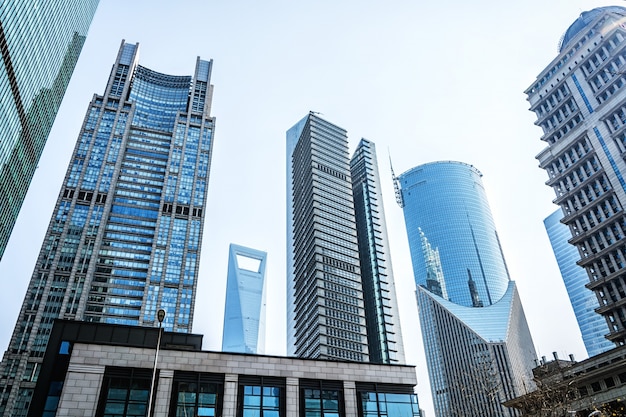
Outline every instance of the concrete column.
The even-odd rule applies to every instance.
[[[226,374],[224,381],[224,393],[223,404],[222,417],[235,417],[237,409],[237,400],[238,378],[238,374]]]
[[[358,417],[357,399],[356,396],[357,396],[355,382],[353,381],[344,381],[343,386],[343,391],[345,407],[346,417]]]
[[[159,375],[153,408],[154,412],[153,416],[165,416],[169,414],[169,409],[172,389],[174,370],[159,370]]]
[[[299,383],[298,378],[286,378],[286,416],[299,416]]]

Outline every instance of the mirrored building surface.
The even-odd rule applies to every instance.
[[[0,367],[0,413],[15,416],[25,415],[54,320],[60,318],[100,323],[155,326],[158,309],[167,310],[163,328],[176,332],[190,332],[192,327],[214,126],[210,111],[212,87],[210,81],[212,62],[196,59],[194,76],[174,76],[160,73],[139,65],[139,45],[122,42],[103,95],[94,95],[86,114],[11,340]]]
[[[231,244],[229,248],[229,256],[222,344],[222,352],[254,353],[263,354],[265,346],[265,333],[266,285],[265,276],[267,253],[238,245]]]
[[[604,337],[607,331],[606,322],[603,317],[595,312],[598,305],[598,301],[594,292],[589,290],[586,285],[589,281],[588,276],[584,268],[580,267],[576,262],[580,259],[580,255],[576,247],[567,241],[572,238],[570,229],[560,221],[563,217],[562,209],[558,209],[543,221],[564,283],[580,329],[585,347],[589,356],[594,356],[615,346]]]
[[[403,208],[416,284],[419,315],[436,415],[441,417],[479,415],[508,416],[510,412],[500,403],[517,395],[532,384],[532,370],[536,356],[533,343],[515,284],[510,279],[481,179],[482,175],[474,166],[458,162],[446,161],[420,165],[400,175],[396,180],[398,202]]]
[[[54,121],[85,40],[91,22],[98,4],[98,0],[76,1],[42,0],[34,4],[28,1],[4,1],[0,3],[0,115],[0,255],[1,259]]]

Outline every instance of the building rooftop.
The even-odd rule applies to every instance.
[[[589,11],[582,12],[578,18],[571,24],[564,34],[559,45],[559,52],[562,52],[568,45],[570,41],[574,38],[582,31],[602,13],[605,12],[612,12],[617,13],[626,17],[626,8],[619,6],[607,6],[603,7],[595,8]]]

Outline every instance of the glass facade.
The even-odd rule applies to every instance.
[[[55,118],[86,37],[91,22],[98,4],[98,0],[79,1],[73,0],[68,1],[48,0],[38,1],[35,8],[31,2],[20,0],[16,1],[4,1],[0,3],[0,52],[2,56],[0,63],[0,260],[2,256]]]
[[[419,315],[436,415],[440,417],[475,415],[508,416],[509,411],[500,402],[524,392],[525,387],[532,385],[532,370],[536,356],[530,333],[514,283],[510,279],[481,178],[482,174],[474,167],[465,163],[446,161],[425,164],[409,170],[395,179],[398,201],[403,208],[416,284]],[[478,377],[480,371],[485,377]]]
[[[260,377],[240,376],[239,381],[237,417],[286,417],[285,394],[285,380],[278,378],[268,378]]]
[[[599,303],[594,293],[585,287],[589,280],[586,271],[576,263],[581,257],[576,247],[567,241],[572,238],[571,232],[567,226],[561,223],[563,216],[562,209],[558,209],[543,221],[548,235],[572,306],[580,329],[585,347],[589,356],[594,356],[614,347],[613,343],[609,342],[604,336],[608,330],[606,320],[594,311]]]
[[[361,383],[357,385],[359,417],[421,417],[417,395],[411,392],[405,392],[397,387],[390,387],[383,384],[377,385]]]
[[[595,309],[609,326],[605,337],[616,345],[626,345],[626,239],[626,217],[623,210],[626,205],[626,109],[626,29],[623,24],[626,14],[626,8],[618,6],[598,7],[582,13],[567,30],[560,45],[558,56],[540,73],[535,82],[525,91],[530,107],[537,117],[536,124],[544,131],[540,139],[548,145],[537,156],[541,168],[546,170],[548,177],[547,185],[553,188],[556,196],[553,202],[559,206],[563,214],[562,222],[568,227],[571,235],[569,243],[577,248],[578,256],[577,263],[585,269],[588,277],[587,288],[595,292],[596,304]]]
[[[387,233],[375,144],[363,138],[359,143],[350,162],[360,264],[361,276],[366,315],[370,361],[374,363],[404,363],[404,352],[390,252]]]
[[[206,94],[212,62],[197,59],[195,76],[172,76],[159,73],[138,65],[138,45],[122,43],[103,96],[95,95],[89,106],[68,169],[10,344],[1,364],[0,390],[6,410],[27,409],[27,398],[37,373],[36,369],[43,356],[54,319],[63,318],[105,323],[156,326],[156,311],[161,308],[168,311],[162,326],[169,331],[187,332],[191,330],[211,152],[214,121],[207,112],[210,107]],[[30,377],[24,374],[30,363],[35,369]],[[17,416],[18,411],[7,411]]]
[[[265,274],[267,253],[237,245],[231,244],[229,250],[228,270],[222,345],[222,351],[227,352],[253,353],[264,354],[265,328],[265,317],[266,295]]]

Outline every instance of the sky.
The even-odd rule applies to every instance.
[[[268,315],[267,354],[285,355],[285,342],[286,131],[311,110],[321,113],[321,117],[347,130],[352,151],[363,136],[376,144],[407,362],[416,366],[419,401],[429,416],[433,414],[414,293],[415,288],[402,210],[395,203],[390,171],[390,154],[396,175],[423,163],[450,159],[473,164],[481,172],[510,274],[517,284],[538,356],[587,357],[542,221],[556,209],[553,191],[545,185],[547,176],[534,157],[545,147],[523,92],[556,56],[559,39],[580,13],[593,8],[621,3],[596,0],[528,0],[521,2],[447,0],[438,2],[353,0],[334,1],[242,0],[221,1],[103,0],[100,4],[49,139],[0,266],[0,305],[4,306],[0,326],[0,350],[6,350],[90,99],[95,94],[102,94],[122,40],[140,44],[140,64],[158,72],[177,75],[193,75],[196,57],[214,60],[212,82],[215,86],[212,109],[216,124],[193,331],[204,335],[204,350],[220,350],[229,243],[234,243],[268,252],[266,276]]]

